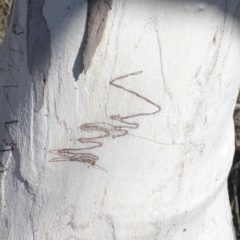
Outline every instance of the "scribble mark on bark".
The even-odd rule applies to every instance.
[[[19,38],[25,33],[23,28],[18,24],[18,17],[14,17],[11,29],[11,38],[10,36],[11,41],[9,43],[9,49],[8,66],[9,78],[7,82],[2,86],[6,99],[11,110],[11,119],[8,119],[10,120],[4,122],[4,127],[6,131],[6,135],[4,139],[0,142],[0,153],[9,152],[9,151],[18,150],[17,145],[11,135],[9,129],[10,126],[18,123],[17,114],[16,114],[12,105],[9,98],[10,98],[9,93],[12,90],[19,87],[18,82],[16,78],[16,75],[20,70],[19,66],[16,64],[14,55],[23,55],[23,51],[20,42]],[[0,162],[0,172],[3,172],[7,170],[7,169],[1,161]]]
[[[87,71],[91,64],[92,59],[95,53],[96,49],[100,42],[102,38],[104,30],[106,25],[108,14],[108,12],[111,8],[112,4],[112,0],[88,0],[88,4],[87,25],[87,34],[86,43],[83,56],[84,72],[88,72]]]
[[[122,79],[127,78],[131,76],[137,75],[142,73],[142,71],[136,72],[121,76],[114,79],[110,81],[110,85],[117,88],[121,89],[134,95],[138,98],[143,100],[148,103],[154,106],[156,110],[152,112],[143,113],[139,113],[126,116],[114,115],[110,116],[110,119],[120,123],[120,125],[111,124],[104,122],[90,123],[86,123],[80,126],[79,128],[84,131],[92,132],[96,132],[100,133],[96,137],[82,138],[76,139],[81,143],[87,145],[87,147],[77,148],[75,149],[71,148],[52,150],[49,152],[59,156],[58,157],[51,159],[50,162],[69,161],[84,162],[89,164],[94,165],[101,169],[103,169],[95,164],[99,157],[91,153],[83,153],[82,151],[90,150],[96,148],[103,146],[101,141],[100,143],[100,139],[106,138],[111,136],[113,139],[117,137],[122,137],[128,134],[129,129],[137,129],[139,126],[139,124],[134,122],[130,122],[127,120],[135,117],[148,116],[153,115],[161,111],[161,107],[157,104],[143,96],[131,90],[127,89],[122,86],[117,84],[116,82]]]
[[[27,15],[27,58],[29,73],[33,76],[35,81],[36,95],[36,108],[40,109],[43,104],[44,92],[44,86],[48,78],[48,74],[50,66],[51,53],[50,44],[50,32],[47,26],[47,22],[43,15],[43,7],[46,0],[28,0]]]

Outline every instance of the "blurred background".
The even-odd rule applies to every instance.
[[[235,139],[236,149],[232,167],[228,180],[228,185],[229,195],[232,212],[236,235],[237,239],[240,240],[240,213],[239,209],[240,199],[240,97],[239,95],[235,110],[233,118],[234,118],[235,126],[235,134],[236,132]],[[4,37],[5,30],[7,26],[8,22],[8,19],[10,15],[12,0],[0,0],[0,48]]]
[[[12,0],[0,0],[0,43],[1,45],[4,35],[4,34],[7,24],[10,13],[11,6],[12,2]]]

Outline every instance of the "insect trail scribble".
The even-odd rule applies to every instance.
[[[23,51],[19,40],[19,35],[25,34],[24,33],[24,29],[17,23],[13,23],[11,30],[11,33],[10,38],[14,41],[9,43],[8,48],[9,46],[9,53],[7,69],[9,74],[10,74],[10,78],[7,79],[9,83],[12,79],[12,83],[7,85],[3,85],[2,88],[9,106],[10,107],[12,112],[15,117],[13,119],[4,122],[4,126],[6,130],[9,139],[4,138],[0,147],[0,152],[4,152],[16,150],[17,149],[17,145],[11,136],[9,129],[9,126],[13,124],[17,124],[18,123],[17,116],[9,99],[9,96],[8,91],[15,88],[18,88],[19,86],[15,76],[14,71],[18,72],[21,70],[15,62],[13,55],[17,53],[23,55]],[[0,172],[7,170],[7,169],[0,161]],[[15,47],[12,45],[15,44]]]
[[[116,84],[116,82],[122,79],[127,78],[131,76],[138,75],[142,73],[142,71],[138,71],[132,73],[115,78],[108,83],[112,86],[121,89],[134,95],[138,98],[143,100],[148,103],[154,106],[156,109],[155,111],[148,113],[139,113],[126,116],[114,115],[110,116],[111,120],[121,123],[121,125],[117,125],[111,124],[104,122],[90,123],[86,123],[80,126],[79,128],[84,131],[91,132],[99,132],[99,135],[95,137],[80,138],[76,140],[83,144],[87,144],[87,147],[77,148],[69,148],[53,150],[48,151],[53,154],[58,155],[58,157],[51,159],[50,162],[68,161],[83,162],[96,166],[101,169],[103,169],[95,164],[99,157],[91,153],[83,153],[82,151],[90,150],[92,149],[101,147],[102,143],[100,139],[106,138],[111,136],[113,139],[117,137],[122,137],[128,134],[129,129],[137,129],[139,126],[139,124],[134,122],[129,122],[128,119],[129,119],[141,116],[148,116],[153,115],[161,111],[161,107],[157,104],[143,96],[139,94],[120,85]]]

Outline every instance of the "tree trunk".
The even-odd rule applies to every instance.
[[[153,0],[149,1],[125,0],[92,1],[80,0],[35,0],[23,1],[15,0],[9,25],[1,51],[0,69],[1,77],[0,100],[1,104],[0,117],[1,222],[0,227],[1,239],[48,239],[83,239],[104,240],[113,239],[204,240],[208,239],[227,240],[234,239],[227,189],[227,179],[234,151],[234,131],[232,115],[238,92],[240,74],[239,11],[240,0],[218,1],[187,1]]]

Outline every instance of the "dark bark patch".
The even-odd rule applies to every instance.
[[[112,4],[112,0],[88,0],[88,4],[87,25],[87,36],[86,43],[84,51],[83,59],[84,67],[84,72],[88,72],[87,71],[91,64],[92,59],[95,53],[96,49],[100,42],[102,38],[104,30],[106,25],[108,14],[108,12],[111,8]]]
[[[84,71],[83,58],[84,49],[87,36],[85,31],[82,42],[81,43],[78,53],[75,60],[74,65],[72,71],[73,69],[73,76],[76,81],[79,79],[79,75]]]
[[[44,87],[46,82],[48,78],[48,74],[50,66],[51,51],[50,46],[50,31],[47,26],[47,22],[43,15],[43,8],[45,0],[28,0],[27,17],[27,58],[29,73],[34,77],[36,90],[36,108],[40,109],[43,104],[44,94]]]

